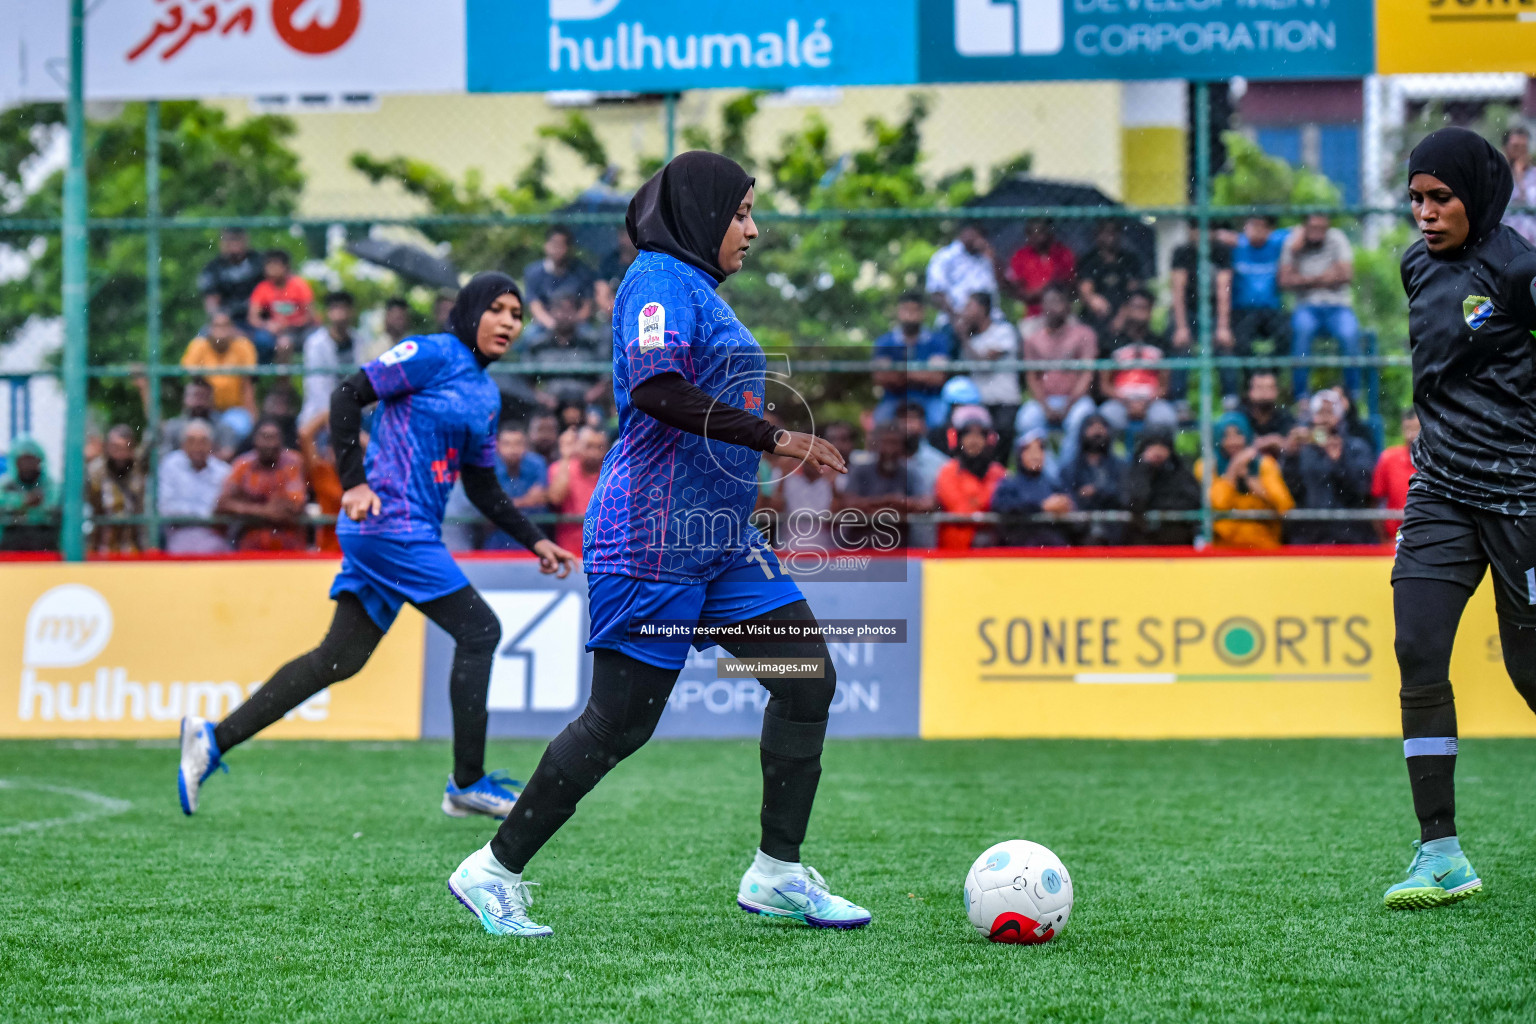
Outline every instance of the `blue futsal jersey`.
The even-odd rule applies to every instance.
[[[447,501],[462,464],[491,468],[496,462],[496,429],[501,406],[500,392],[469,349],[452,333],[409,337],[363,368],[380,400],[366,456],[365,470],[369,484],[381,500],[381,513],[357,523],[343,516],[337,524],[337,533],[439,539]]]
[[[763,415],[766,361],[762,350],[717,291],[713,277],[669,255],[648,251],[640,253],[626,274],[617,293],[613,318],[613,380],[620,436],[607,455],[586,515],[583,553],[586,572],[676,583],[700,583],[710,580],[735,563],[744,549],[763,545],[761,537],[749,521],[758,494],[759,451],[678,430],[632,408],[630,389],[658,374],[674,372],[719,401],[759,416]]]

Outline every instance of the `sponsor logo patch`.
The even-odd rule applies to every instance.
[[[666,315],[664,306],[656,302],[651,302],[643,305],[638,318],[638,348],[642,351],[662,348],[664,344]]]
[[[379,357],[379,361],[385,365],[395,365],[413,357],[420,350],[417,342],[410,340],[405,340],[383,354]]]
[[[1494,312],[1494,308],[1490,297],[1474,295],[1470,295],[1463,299],[1463,313],[1465,321],[1475,331],[1490,319]]]

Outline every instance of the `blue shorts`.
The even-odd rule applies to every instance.
[[[690,646],[703,650],[716,646],[712,641],[687,639],[647,640],[632,638],[632,632],[647,622],[738,623],[803,599],[795,582],[784,572],[770,548],[758,547],[744,551],[737,561],[713,579],[694,584],[649,581],[612,573],[588,574],[590,629],[586,650],[612,649],[657,667],[679,669],[685,664]]]
[[[349,592],[357,596],[372,620],[384,631],[389,629],[402,606],[407,602],[418,605],[447,595],[471,585],[440,538],[340,533],[338,539],[344,555],[341,568],[330,589],[332,599]]]

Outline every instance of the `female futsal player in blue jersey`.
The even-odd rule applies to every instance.
[[[439,536],[446,502],[454,482],[462,478],[466,494],[486,517],[540,557],[540,570],[565,576],[577,562],[576,556],[552,543],[517,510],[494,476],[500,395],[485,369],[504,354],[522,326],[522,301],[514,280],[501,273],[482,273],[461,291],[449,319],[450,332],[408,338],[341,383],[332,396],[330,427],[344,493],[337,533],[345,558],[329,593],[337,604],[330,629],[318,648],[289,662],[217,726],[196,716],[182,719],[178,791],[184,814],[196,812],[200,787],[234,745],[246,741],[321,690],[359,672],[407,601],[452,636],[457,646],[449,685],[454,727],[454,765],[442,802],[444,812],[454,816],[481,814],[504,819],[517,797],[504,773],[485,774],[483,765],[487,726],[486,695],[500,632],[498,619],[457,566]],[[380,402],[365,462],[360,439],[363,407]]]
[[[641,188],[629,206],[626,229],[640,252],[624,278],[615,302],[613,377],[621,434],[606,459],[586,517],[584,545],[591,609],[592,692],[586,709],[548,747],[516,806],[491,843],[468,857],[448,880],[451,891],[494,934],[542,936],[552,931],[530,920],[523,868],[609,770],[645,743],[655,728],[691,644],[705,649],[715,642],[692,636],[697,624],[773,627],[775,623],[815,621],[802,596],[749,520],[756,499],[761,452],[791,456],[840,473],[847,469],[836,448],[812,435],[773,429],[763,418],[766,361],[762,350],[715,289],[739,268],[757,231],[752,216],[754,179],[723,155],[695,151],[676,158]],[[826,674],[818,679],[761,679],[770,693],[759,746],[764,782],[760,846],[738,889],[738,905],[749,912],[790,918],[815,927],[852,928],[869,923],[869,912],[829,892],[819,874],[799,860],[820,773],[820,759],[836,677],[823,641],[780,642],[731,638],[718,641],[735,656],[821,658]],[[682,629],[658,642],[646,626]]]

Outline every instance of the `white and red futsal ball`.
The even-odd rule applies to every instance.
[[[976,930],[993,942],[1017,944],[1039,944],[1051,941],[1063,930],[1071,911],[1074,898],[1072,880],[1061,860],[1045,846],[1027,840],[1009,840],[990,847],[979,856],[965,878],[964,892],[968,916]]]

